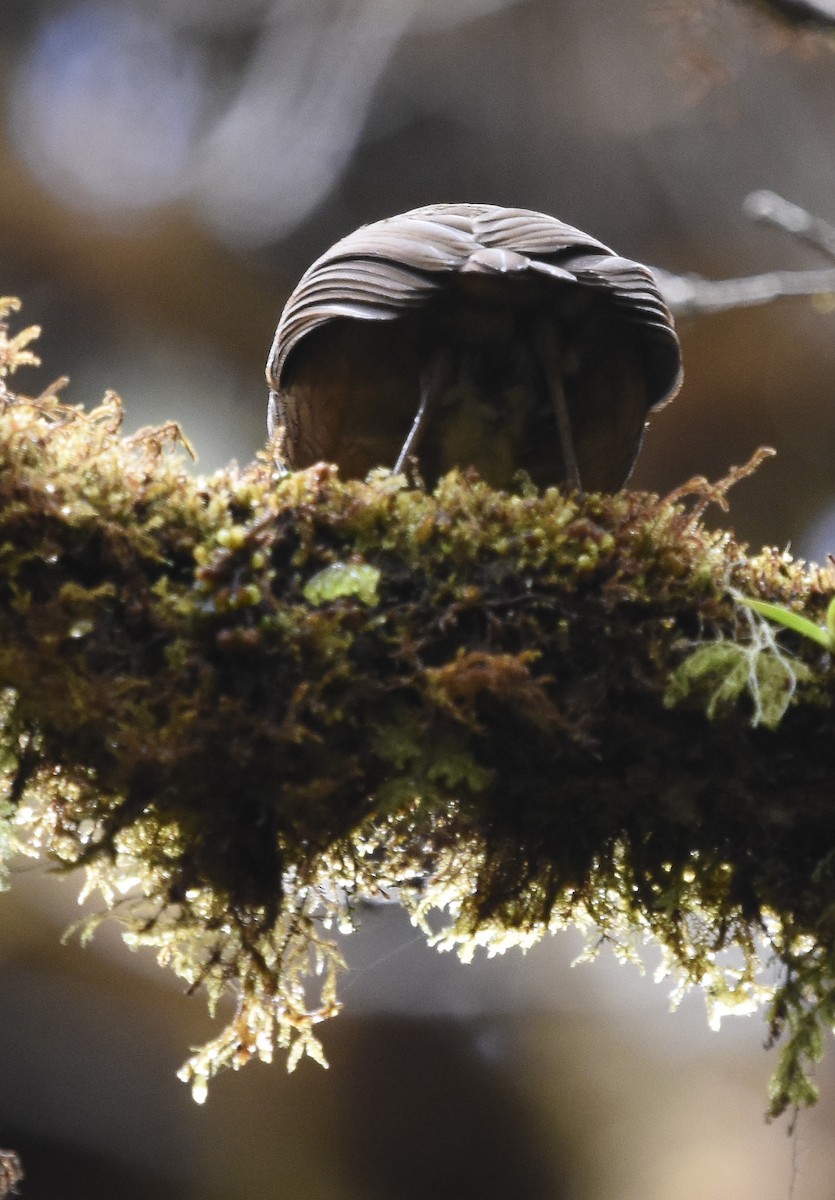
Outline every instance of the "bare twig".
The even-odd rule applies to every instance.
[[[835,227],[822,218],[814,216],[801,207],[768,190],[759,190],[749,194],[744,201],[743,210],[751,219],[769,223],[810,245],[835,261]]]
[[[695,274],[677,275],[653,267],[658,285],[666,302],[676,317],[689,316],[767,304],[783,297],[835,294],[835,268],[806,271],[778,271],[734,279],[710,280]]]
[[[695,274],[676,275],[657,268],[653,268],[660,290],[673,313],[679,318],[689,316],[767,304],[784,297],[799,296],[835,295],[835,267],[808,270],[776,271],[734,279],[710,280]],[[835,226],[770,191],[762,190],[748,194],[742,209],[752,219],[769,223],[814,247],[835,262]]]

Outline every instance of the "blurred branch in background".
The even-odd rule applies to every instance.
[[[814,216],[798,205],[790,202],[773,192],[766,190],[759,190],[748,195],[743,206],[744,213],[753,219],[772,225],[804,241],[831,259],[835,259],[835,226],[822,218]]]
[[[830,0],[745,0],[794,28],[817,30],[835,30],[835,4]]]
[[[766,304],[785,297],[835,295],[835,267],[827,269],[799,271],[775,271],[738,279],[710,280],[694,274],[676,275],[659,268],[653,270],[664,298],[677,318]],[[769,191],[759,191],[748,195],[743,210],[754,219],[769,223],[805,241],[831,258],[835,258],[835,227]]]
[[[13,75],[10,96],[11,130],[18,152],[45,189],[73,207],[121,220],[173,202],[191,200],[214,235],[232,247],[263,246],[298,226],[332,189],[355,153],[379,82],[402,38],[414,27],[461,23],[520,0],[472,0],[449,8],[422,0],[277,0],[266,6],[247,4],[234,15],[188,3],[146,5],[141,13],[124,5],[78,4],[45,19]]]
[[[677,318],[767,304],[781,298],[792,297],[806,297],[835,294],[835,268],[812,271],[776,271],[737,279],[710,280],[694,274],[676,275],[657,268],[652,268],[660,289],[668,305]]]
[[[341,0],[315,5],[296,0],[292,4],[273,7],[240,83],[239,93],[201,140],[194,165],[193,186],[198,207],[209,227],[224,241],[261,246],[295,228],[328,194],[354,154],[374,91],[396,45],[412,23],[421,0]]]

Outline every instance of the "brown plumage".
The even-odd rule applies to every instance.
[[[620,257],[592,237],[545,214],[490,205],[442,204],[419,209],[362,227],[335,244],[306,271],[283,309],[268,362],[270,433],[283,430],[281,450],[289,467],[300,468],[324,459],[338,463],[343,475],[361,477],[377,465],[401,467],[412,453],[428,483],[454,466],[473,466],[491,485],[503,487],[521,467],[541,486],[563,482],[590,490],[617,490],[626,481],[638,451],[648,413],[673,396],[681,379],[680,351],[672,320],[648,268]]]

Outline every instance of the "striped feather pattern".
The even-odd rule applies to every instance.
[[[630,469],[647,412],[671,398],[680,384],[680,351],[671,316],[647,267],[619,256],[588,234],[543,213],[490,205],[440,204],[421,208],[362,227],[331,246],[303,275],[283,310],[268,361],[267,375],[272,391],[271,422],[285,425],[287,455],[292,465],[306,465],[315,449],[343,465],[339,451],[350,430],[353,413],[362,411],[361,381],[347,379],[346,372],[367,369],[370,360],[393,363],[391,381],[402,389],[406,371],[418,376],[428,344],[429,313],[451,313],[443,330],[450,328],[458,305],[485,306],[535,304],[560,334],[568,313],[576,323],[583,304],[611,335],[622,361],[629,341],[632,370],[643,376],[642,417],[632,389],[626,448],[608,475]],[[599,402],[586,405],[578,421],[607,420]],[[366,326],[367,336],[347,327],[350,322],[378,324],[380,336]],[[332,370],[314,360],[319,353],[332,355]],[[578,340],[600,352],[600,342],[584,334]],[[351,367],[352,339],[362,347]],[[416,377],[407,402],[413,403],[419,391]],[[340,391],[333,377],[341,371],[345,385]],[[395,355],[389,343],[400,338],[400,348]],[[420,336],[411,326],[422,321]],[[380,412],[383,427],[388,414]]]

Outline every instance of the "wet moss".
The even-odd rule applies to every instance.
[[[4,384],[0,397],[0,774],[3,784],[0,852],[18,848],[68,869],[81,867],[135,942],[149,944],[194,988],[205,985],[212,1003],[230,986],[239,1004],[229,1025],[184,1070],[199,1097],[219,1067],[271,1056],[276,1045],[322,1057],[315,1024],[338,1010],[336,984],[341,958],[328,930],[351,927],[357,900],[394,886],[418,923],[440,908],[447,922],[435,939],[468,957],[481,944],[493,952],[574,922],[628,955],[637,937],[655,937],[684,983],[703,986],[716,1012],[764,1002],[774,1039],[787,1033],[771,1105],[774,1113],[811,1098],[805,1065],[820,1055],[820,1027],[835,1019],[835,812],[829,792],[835,761],[830,657],[808,639],[772,628],[741,599],[768,599],[820,620],[835,585],[832,574],[768,550],[752,558],[730,533],[710,530],[700,520],[708,502],[724,505],[727,486],[695,481],[671,496],[539,494],[522,478],[514,492],[496,492],[465,472],[446,475],[431,495],[382,470],[363,481],[343,481],[325,464],[283,477],[267,454],[201,481],[185,471],[185,443],[174,425],[121,438],[116,397],[87,415],[50,394],[27,400]],[[0,362],[6,377],[28,352],[21,336],[0,338]],[[757,969],[773,954],[784,966],[778,984],[763,984]],[[725,969],[723,952],[736,949],[743,956]]]

